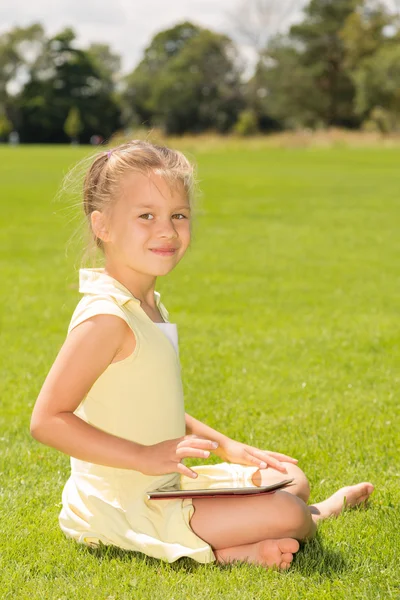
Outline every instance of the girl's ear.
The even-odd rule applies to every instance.
[[[101,239],[104,243],[109,241],[109,232],[107,226],[105,215],[99,211],[95,210],[90,214],[92,229],[97,238]]]

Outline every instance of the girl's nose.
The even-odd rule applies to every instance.
[[[159,223],[159,227],[158,232],[160,236],[161,237],[174,238],[178,236],[178,234],[173,222],[170,218],[165,220],[161,220]]]

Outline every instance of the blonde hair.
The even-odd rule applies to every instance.
[[[162,176],[172,189],[182,185],[190,206],[193,205],[196,188],[195,173],[195,167],[182,152],[143,140],[134,140],[96,154],[90,158],[91,163],[85,174],[83,184],[83,207],[88,237],[82,261],[87,257],[91,257],[99,248],[104,255],[104,246],[102,240],[96,236],[93,230],[91,220],[91,213],[96,210],[110,214],[118,196],[118,189],[124,176],[131,173],[143,174],[147,176],[154,173]],[[67,176],[64,185],[64,191],[75,178],[78,169],[74,168]]]

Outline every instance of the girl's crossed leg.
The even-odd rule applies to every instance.
[[[373,491],[372,483],[364,483],[340,489],[325,501],[309,506],[305,505],[309,495],[308,481],[301,469],[291,463],[284,463],[290,477],[294,477],[295,481],[293,485],[285,490],[266,495],[232,498],[192,499],[195,510],[190,523],[193,532],[212,546],[218,562],[224,563],[238,560],[286,569],[290,566],[294,554],[299,548],[299,541],[310,538],[315,534],[317,521],[340,514],[344,506],[354,506],[366,500]],[[257,485],[265,485],[282,479],[282,474],[273,469],[264,469],[256,472],[252,478]]]

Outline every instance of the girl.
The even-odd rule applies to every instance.
[[[340,513],[345,501],[350,507],[365,501],[374,489],[369,482],[341,489],[324,502],[307,507],[309,488],[307,480],[293,458],[236,442],[185,413],[178,355],[176,325],[168,321],[168,313],[155,290],[156,278],[170,272],[183,257],[190,243],[193,188],[193,168],[180,152],[141,141],[133,141],[97,155],[85,177],[83,206],[93,239],[104,255],[104,268],[80,268],[80,291],[83,295],[72,317],[67,337],[43,385],[33,410],[31,432],[34,438],[71,456],[71,475],[64,488],[59,523],[65,535],[87,545],[110,544],[171,562],[185,555],[201,563],[240,560],[287,570],[300,543],[314,534],[317,521]],[[266,485],[282,478],[282,473],[295,479],[295,486],[267,495],[233,498],[147,500],[147,491],[197,477],[249,484]],[[189,468],[181,461],[190,457],[207,459],[212,452],[225,462]]]

